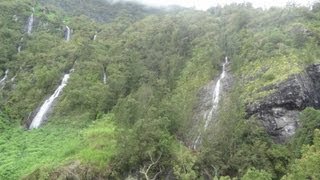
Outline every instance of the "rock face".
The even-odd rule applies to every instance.
[[[230,62],[227,63],[225,63],[225,73],[223,78],[221,79],[221,75],[211,81],[205,86],[200,89],[197,95],[197,101],[194,107],[193,112],[192,123],[190,128],[191,130],[189,135],[190,139],[187,145],[193,149],[196,149],[197,146],[201,144],[201,137],[206,128],[211,125],[215,123],[216,109],[213,109],[213,104],[214,106],[213,100],[215,89],[220,78],[220,93],[219,95],[222,99],[226,92],[230,90],[232,84],[233,78],[230,72]],[[210,111],[212,112],[210,117]],[[209,116],[210,120],[208,121]]]
[[[276,91],[259,102],[252,103],[247,106],[247,113],[248,117],[255,116],[261,120],[268,133],[278,142],[284,142],[295,133],[296,130],[299,125],[299,112],[308,107],[320,108],[320,64],[314,64],[307,67],[303,73],[292,76],[285,81],[273,87]]]

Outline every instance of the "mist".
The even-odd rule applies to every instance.
[[[110,0],[113,2],[119,2],[124,1],[131,2],[135,2],[149,6],[156,7],[164,7],[174,5],[191,8],[192,7],[198,10],[206,10],[214,6],[218,6],[218,5],[222,6],[233,3],[242,3],[247,2],[252,3],[253,6],[259,8],[259,7],[264,8],[269,8],[273,6],[279,7],[283,7],[287,5],[289,3],[293,3],[300,6],[311,6],[313,2],[317,1],[315,0],[276,0],[278,1],[272,0]]]

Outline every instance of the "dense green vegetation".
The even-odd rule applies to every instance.
[[[130,3],[113,4],[99,0],[90,1],[66,0],[43,0],[36,2],[29,0],[2,0],[0,4],[0,77],[4,76],[5,70],[9,69],[8,79],[0,92],[0,179],[65,179],[69,178],[96,179],[122,179],[139,175],[143,178],[174,176],[179,179],[201,179],[207,177],[226,179],[236,178],[251,179],[319,179],[319,133],[320,111],[308,107],[300,114],[301,127],[291,141],[284,144],[275,144],[255,118],[246,119],[245,105],[266,96],[274,90],[262,91],[263,87],[274,85],[299,72],[309,64],[319,62],[320,14],[319,4],[315,4],[312,10],[305,7],[288,6],[284,8],[272,8],[268,10],[256,9],[249,4],[234,4],[223,7],[216,7],[205,12],[179,8],[164,11]],[[199,89],[218,75],[221,69],[220,65],[226,55],[231,59],[231,70],[234,77],[233,86],[221,103],[217,123],[204,133],[203,145],[196,152],[188,147],[190,140],[190,129],[194,125],[192,119]],[[30,130],[26,128],[42,102],[54,92],[64,74],[74,68],[67,85],[55,105],[52,113],[40,129]],[[26,34],[27,21],[32,12],[34,6],[35,21],[31,36]],[[72,29],[71,41],[67,42],[63,39],[66,24]],[[107,76],[107,82],[103,83],[104,72]],[[21,53],[16,52],[19,46],[23,47]],[[98,39],[92,40],[96,33]]]

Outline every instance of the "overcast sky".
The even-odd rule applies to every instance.
[[[246,2],[251,2],[255,8],[256,7],[268,8],[271,6],[284,6],[286,5],[288,1],[293,2],[300,5],[304,5],[308,6],[308,5],[317,0],[127,0],[130,1],[137,1],[144,4],[155,6],[179,5],[181,6],[188,7],[196,7],[196,9],[206,10],[207,9],[212,6],[229,4],[233,2],[241,3]]]

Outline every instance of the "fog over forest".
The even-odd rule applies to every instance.
[[[147,5],[159,7],[164,6],[173,5],[177,5],[185,7],[194,7],[199,10],[206,10],[211,7],[219,5],[222,6],[227,5],[233,3],[242,3],[247,2],[251,3],[255,7],[268,8],[273,6],[282,7],[286,6],[288,4],[293,4],[305,6],[311,6],[313,2],[316,2],[316,0],[263,0],[159,0],[110,0],[114,2],[125,1],[129,1],[136,2]]]

